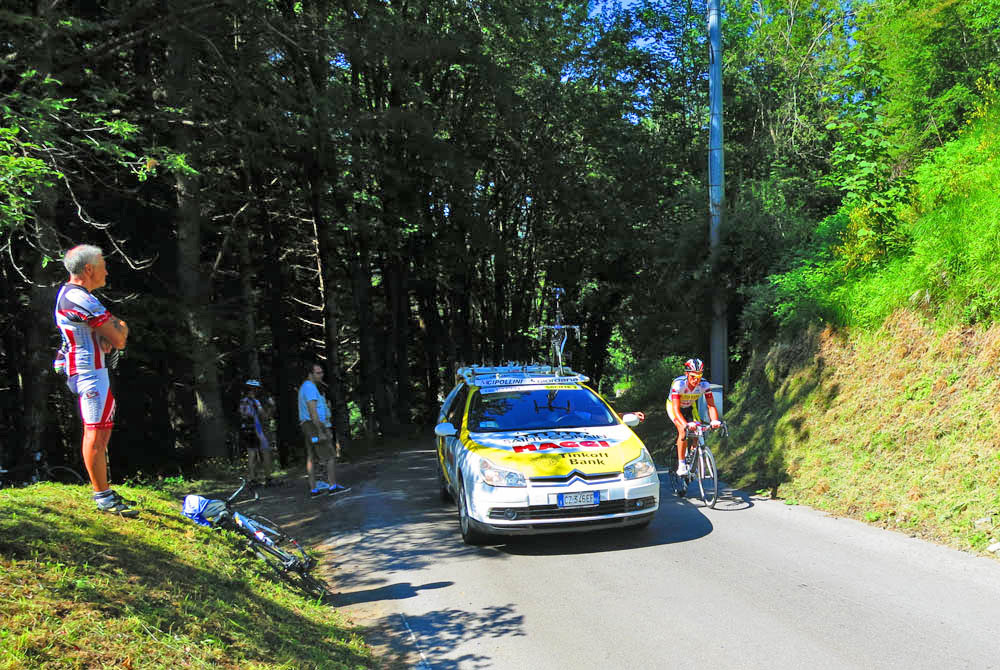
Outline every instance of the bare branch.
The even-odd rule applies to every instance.
[[[323,307],[320,305],[315,305],[304,301],[294,296],[291,296],[292,301],[302,305],[314,311],[321,311]]]

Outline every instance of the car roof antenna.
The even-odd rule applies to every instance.
[[[556,287],[552,289],[556,301],[555,324],[540,326],[539,336],[543,338],[547,330],[551,330],[551,344],[552,362],[551,367],[558,369],[553,371],[560,376],[564,374],[563,363],[563,350],[569,335],[570,330],[574,332],[578,340],[580,339],[580,327],[573,325],[563,325],[561,310],[559,302],[561,297],[565,295],[565,289]]]

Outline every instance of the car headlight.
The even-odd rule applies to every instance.
[[[500,468],[487,460],[484,459],[480,461],[480,471],[485,482],[490,485],[500,487],[526,487],[526,481],[523,474],[515,471]]]
[[[625,479],[635,479],[650,476],[656,472],[656,468],[654,463],[647,450],[643,448],[640,457],[627,464],[624,468],[624,473]]]

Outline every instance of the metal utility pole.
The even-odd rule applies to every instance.
[[[710,258],[713,265],[717,263],[720,252],[720,231],[722,222],[724,195],[724,154],[723,150],[721,0],[708,0],[708,21],[710,54],[709,88],[710,100],[709,192],[710,228]],[[727,325],[726,302],[722,287],[717,284],[714,289],[712,303],[712,322],[710,348],[710,375],[714,382],[728,389]]]

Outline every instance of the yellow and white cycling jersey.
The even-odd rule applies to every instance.
[[[686,376],[683,375],[673,379],[666,402],[666,409],[669,419],[674,420],[674,413],[673,402],[674,398],[679,398],[682,412],[690,407],[695,421],[701,421],[698,410],[698,400],[711,392],[711,383],[703,379],[692,388],[688,384]]]

